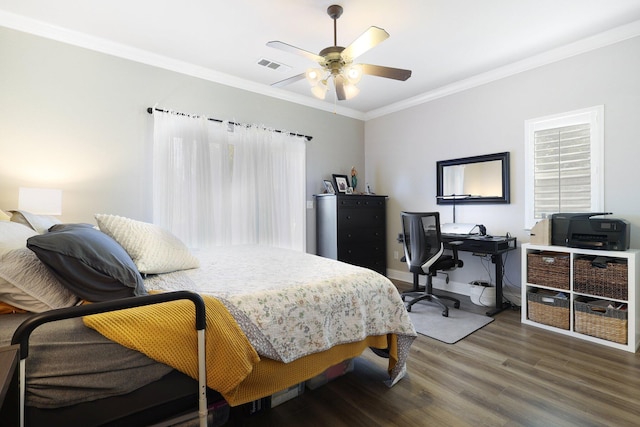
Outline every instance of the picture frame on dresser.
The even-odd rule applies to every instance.
[[[347,194],[347,189],[350,187],[348,177],[347,175],[335,174],[332,175],[335,186],[336,193]]]
[[[333,184],[330,180],[323,180],[325,191],[325,193],[330,194],[335,194],[335,190]]]

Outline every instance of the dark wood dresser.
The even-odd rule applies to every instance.
[[[329,258],[372,269],[386,276],[386,202],[387,196],[369,195],[340,195],[322,194],[316,196],[317,205],[316,214],[317,238],[317,254]]]

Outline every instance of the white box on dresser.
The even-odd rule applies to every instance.
[[[604,251],[556,246],[536,245],[528,243],[522,245],[522,274],[523,280],[521,321],[525,324],[534,326],[627,351],[636,352],[640,344],[640,318],[637,313],[640,302],[640,295],[637,290],[639,279],[638,262],[640,250],[632,249],[625,251]],[[626,282],[620,283],[620,275],[611,276],[614,286],[626,287],[626,293],[614,294],[595,290],[591,287],[575,286],[576,260],[580,260],[577,268],[583,268],[584,259],[590,259],[600,256],[618,266],[626,266]],[[614,328],[626,326],[626,342],[616,342],[617,338],[609,337],[605,329],[604,338],[576,331],[576,309],[575,302],[585,300],[591,303],[591,299],[600,301],[605,300],[615,307],[626,305],[626,321],[613,318],[605,318],[612,310],[616,314],[625,314],[613,308],[601,312],[597,302],[593,301],[594,308],[593,317],[599,326],[601,319]],[[545,265],[549,280],[544,279],[544,274],[531,277],[529,269],[530,253],[533,259],[542,259]],[[537,307],[540,300],[547,304],[549,317],[540,317],[536,314],[533,321],[528,314],[533,306]],[[568,258],[568,284],[560,280]],[[601,277],[607,278],[609,263],[601,271],[594,271]],[[583,330],[583,321],[584,317],[580,317],[580,329]],[[537,266],[533,266],[538,274],[540,270]],[[568,314],[568,322],[562,317]],[[565,296],[568,302],[568,308],[565,300],[561,301]],[[585,307],[584,302],[578,307]]]

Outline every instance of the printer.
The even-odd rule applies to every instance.
[[[623,251],[630,248],[630,225],[628,221],[622,219],[608,218],[592,218],[598,216],[608,215],[612,213],[555,213],[551,217],[552,245],[556,245],[586,249],[609,250],[616,250]]]

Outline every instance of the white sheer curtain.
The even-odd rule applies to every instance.
[[[255,127],[237,127],[230,137],[233,147],[233,166],[231,191],[232,232],[232,243],[254,244],[259,243],[302,250],[304,246],[305,196],[305,143],[303,138]]]
[[[192,247],[207,247],[224,244],[263,244],[305,251],[305,139],[256,127],[235,126],[230,133],[228,124],[174,114],[155,112],[154,117],[154,222],[167,228]]]

